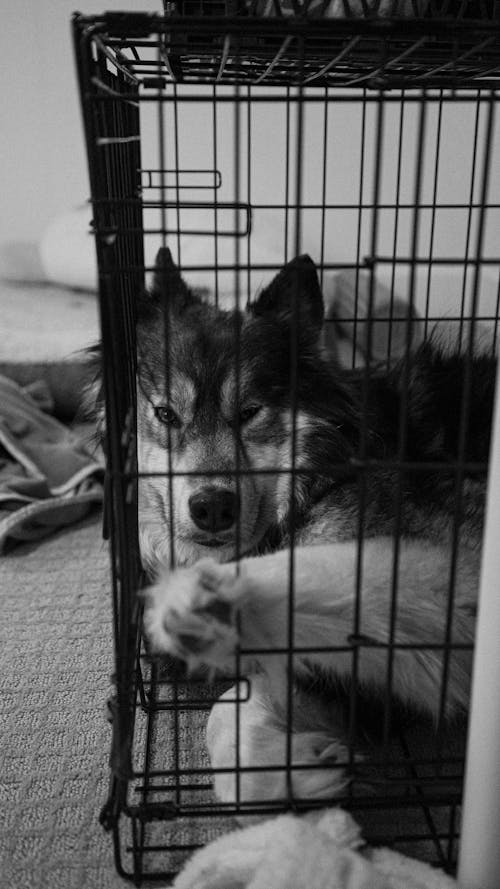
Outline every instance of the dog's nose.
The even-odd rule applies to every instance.
[[[227,530],[234,525],[238,514],[238,499],[236,494],[226,489],[214,487],[206,487],[189,498],[189,510],[194,523],[202,530],[214,533]]]

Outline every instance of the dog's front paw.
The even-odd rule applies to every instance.
[[[345,770],[341,765],[347,765],[348,759],[348,752],[341,742],[321,731],[299,732],[293,735],[291,741],[292,767],[292,783],[294,798],[299,799],[322,799],[330,801],[341,794],[348,782]]]
[[[190,669],[202,664],[222,668],[233,664],[235,649],[238,639],[235,623],[235,611],[245,592],[244,580],[238,576],[234,565],[220,565],[209,559],[203,559],[190,568],[173,571],[159,578],[155,585],[145,590],[144,629],[152,654],[171,654],[186,661]]]
[[[232,759],[223,760],[224,770],[214,772],[214,788],[217,797],[224,803],[255,804],[262,806],[277,802],[284,803],[288,801],[322,800],[331,804],[344,791],[348,781],[343,765],[347,762],[347,752],[339,741],[320,732],[311,732],[291,734],[290,767],[284,765],[287,759],[287,737],[284,731],[267,729],[266,731],[254,732],[252,737],[243,739],[239,760],[239,770],[234,761],[235,750],[231,750]],[[247,744],[258,741],[251,750],[247,750]],[[234,766],[236,771],[227,771],[228,766]]]

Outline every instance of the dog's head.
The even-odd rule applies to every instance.
[[[349,398],[340,382],[332,393],[332,375],[321,357],[319,339],[323,317],[323,302],[314,262],[305,255],[291,261],[243,312],[223,311],[202,301],[184,282],[167,248],[159,252],[153,287],[139,302],[137,331],[138,365],[138,416],[139,518],[142,557],[150,571],[162,563],[188,564],[208,553],[222,562],[253,550],[287,518],[292,494],[296,514],[314,481],[314,471],[321,472],[334,438],[335,459],[342,460],[348,447],[344,428],[349,411]]]

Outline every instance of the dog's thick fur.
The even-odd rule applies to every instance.
[[[318,769],[243,774],[238,783],[240,800],[283,797],[287,789],[305,798],[334,796],[343,783],[342,773],[327,766],[343,759],[343,738],[335,702],[313,694],[319,678],[326,689],[351,681],[354,648],[357,652],[357,683],[364,690],[383,690],[390,678],[395,699],[436,716],[442,703],[442,685],[447,675],[445,712],[449,715],[468,706],[471,654],[474,632],[485,483],[494,386],[493,360],[445,354],[428,342],[402,367],[365,376],[341,370],[320,351],[323,302],[314,265],[305,255],[291,262],[244,312],[224,312],[201,301],[185,284],[166,249],[160,255],[154,286],[139,304],[138,337],[139,521],[143,559],[156,581],[146,595],[145,628],[152,652],[176,654],[190,664],[235,670],[235,646],[239,644],[239,669],[251,677],[251,698],[240,706],[240,724],[236,730],[235,707],[215,705],[208,726],[209,749],[215,767],[283,764],[289,754],[294,765],[319,764]],[[218,794],[228,801],[236,795],[234,775],[221,773],[215,781]],[[291,668],[296,681],[291,718],[288,685]],[[460,417],[464,396],[470,405],[465,424]],[[445,668],[444,647],[457,643]],[[452,621],[446,619],[452,590]],[[394,643],[391,662],[385,643]]]

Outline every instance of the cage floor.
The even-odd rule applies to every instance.
[[[244,803],[239,806],[219,802],[214,795],[209,760],[205,744],[205,725],[210,705],[227,685],[208,684],[202,679],[189,684],[165,681],[161,672],[153,671],[153,680],[142,664],[143,684],[136,712],[133,765],[135,777],[128,785],[128,808],[130,819],[122,819],[115,838],[124,872],[142,880],[170,879],[193,851],[238,825],[251,824],[266,811],[270,816],[291,809],[285,803]],[[388,745],[375,756],[373,747],[365,765],[361,760],[356,767],[351,785],[339,802],[350,811],[361,827],[366,840],[373,846],[385,845],[453,873],[456,863],[465,734],[465,724],[453,724],[437,738],[431,726],[415,720],[393,734]],[[300,800],[294,807],[301,810]]]

